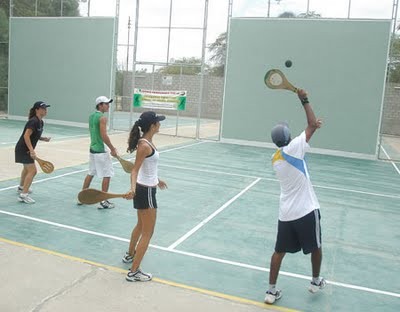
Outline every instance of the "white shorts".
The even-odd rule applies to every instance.
[[[111,177],[115,176],[114,175],[114,168],[113,168],[111,156],[109,152],[104,152],[106,153],[90,153],[89,164],[89,170],[88,174],[92,176],[96,176],[100,178]]]

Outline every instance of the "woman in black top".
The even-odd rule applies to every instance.
[[[50,137],[42,137],[44,123],[42,119],[46,116],[48,105],[42,101],[35,102],[29,113],[29,119],[25,126],[22,134],[15,147],[15,163],[23,163],[23,169],[21,173],[20,185],[18,188],[19,195],[18,200],[22,202],[31,204],[36,202],[29,196],[30,191],[29,188],[32,183],[33,179],[37,172],[36,166],[34,160],[36,155],[34,150],[39,140],[50,141]]]

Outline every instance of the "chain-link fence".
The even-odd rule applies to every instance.
[[[171,134],[202,138],[218,138],[224,86],[224,67],[226,47],[226,34],[229,17],[318,18],[338,18],[393,19],[392,41],[388,67],[388,76],[381,119],[380,135],[378,142],[378,157],[382,159],[400,160],[400,46],[397,25],[398,0],[365,1],[361,0],[316,1],[300,0],[237,1],[233,0],[191,0],[189,5],[187,0],[109,0],[0,0],[0,112],[7,113],[8,83],[8,16],[52,16],[116,16],[118,23],[115,36],[118,40],[116,52],[115,94],[116,102],[111,123],[113,128],[127,130],[142,109],[132,108],[133,94],[133,87],[160,90],[188,90],[186,111],[159,111],[169,115],[172,123],[165,131]],[[213,132],[209,133],[210,124],[214,126]]]

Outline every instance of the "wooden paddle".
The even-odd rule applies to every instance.
[[[125,172],[130,173],[131,173],[134,166],[135,165],[131,162],[122,158],[118,155],[116,157],[119,161],[121,165]]]
[[[51,162],[44,160],[41,159],[37,157],[35,157],[35,159],[38,163],[44,173],[48,174],[54,171],[54,166]]]
[[[83,204],[93,204],[106,200],[113,198],[121,198],[125,196],[127,194],[117,194],[105,192],[98,190],[89,188],[81,191],[78,195],[78,200]]]

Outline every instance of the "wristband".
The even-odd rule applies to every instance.
[[[305,98],[301,98],[300,100],[303,106],[306,104],[309,104],[309,101],[307,97],[303,97]]]

